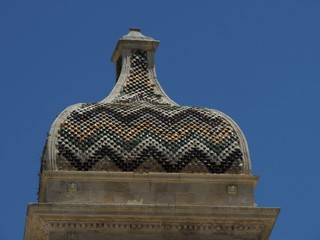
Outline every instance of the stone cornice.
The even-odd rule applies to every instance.
[[[134,181],[161,182],[170,182],[199,183],[203,182],[208,183],[208,182],[221,183],[235,182],[240,183],[248,183],[256,185],[257,181],[259,180],[259,176],[255,175],[245,174],[206,174],[184,173],[145,173],[123,172],[108,172],[90,171],[86,172],[72,171],[43,171],[41,179],[45,182],[48,179],[58,179],[62,178],[71,179],[96,180],[109,181],[111,182],[115,180],[120,181],[126,181],[130,180]]]
[[[214,237],[219,235],[236,236],[242,236],[251,237],[245,239],[267,239],[273,227],[276,218],[280,210],[276,208],[224,207],[198,206],[170,206],[148,205],[150,206],[128,205],[84,204],[29,204],[27,223],[30,226],[25,233],[25,240],[37,239],[46,240],[51,232],[70,232],[76,235],[79,232],[93,232],[103,234],[115,233],[131,234],[157,234],[161,233],[172,234],[194,234],[201,235]]]

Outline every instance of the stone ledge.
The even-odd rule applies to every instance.
[[[150,182],[154,181],[158,182],[160,181],[169,182],[173,181],[174,182],[180,181],[187,182],[230,182],[235,181],[245,183],[253,183],[255,186],[259,178],[259,176],[247,174],[213,174],[191,173],[145,173],[123,172],[112,172],[90,171],[85,172],[83,171],[62,171],[46,170],[42,172],[41,179],[42,181],[46,181],[47,178],[53,179],[66,178],[72,179],[85,177],[90,179],[106,181],[110,178],[109,182],[110,181],[117,179],[120,181],[125,181],[129,180],[136,181],[145,181]]]

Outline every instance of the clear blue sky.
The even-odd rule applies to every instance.
[[[34,1],[0,0],[0,72],[1,86],[0,90],[1,108],[0,141],[1,157],[0,240],[22,239],[28,202],[36,202],[37,197],[39,162],[48,130],[55,117],[66,107],[74,103],[101,101],[111,90],[115,81],[115,70],[110,58],[118,38],[127,33],[129,27],[140,27],[145,35],[161,40],[156,56],[157,74],[163,88],[172,99],[182,105],[201,106],[220,110],[232,117],[241,127],[248,141],[254,174],[261,176],[256,189],[257,206],[282,208],[271,239],[320,240],[319,214],[320,194],[319,180],[320,158],[318,151],[320,147],[320,1],[247,0],[193,1],[82,1],[78,0]]]

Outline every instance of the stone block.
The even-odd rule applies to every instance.
[[[172,193],[188,192],[189,192],[190,184],[184,183],[170,183],[169,187],[169,191]]]
[[[150,183],[146,182],[129,182],[128,184],[129,192],[133,193],[137,193],[137,192],[141,193],[142,192],[150,192]]]
[[[155,204],[157,204],[172,205],[176,204],[176,194],[174,194],[158,192],[159,193],[155,193]]]
[[[221,175],[185,174],[152,173],[148,174],[131,173],[87,172],[75,172],[69,173],[45,171],[42,176],[39,198],[41,202],[56,202],[85,203],[85,202],[121,204],[148,204],[183,205],[187,204],[198,205],[208,204],[220,206],[254,206],[254,198],[253,194],[255,183],[258,177],[252,176]],[[237,192],[229,195],[227,187],[231,185],[237,185]],[[70,190],[70,184],[75,184],[76,188]]]
[[[150,189],[152,192],[159,193],[169,192],[169,183],[156,183],[152,182],[151,185],[151,189]]]

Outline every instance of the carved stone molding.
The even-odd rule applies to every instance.
[[[235,208],[231,207],[189,206],[182,207],[158,206],[154,205],[146,206],[131,205],[81,204],[38,204],[29,206],[27,222],[30,231],[26,231],[25,240],[51,240],[56,238],[49,238],[52,234],[64,235],[64,239],[68,239],[67,234],[78,234],[82,240],[82,234],[97,234],[101,236],[113,234],[133,236],[141,235],[146,236],[151,235],[160,237],[164,235],[175,236],[182,236],[186,235],[195,236],[206,236],[198,239],[220,239],[210,237],[223,236],[227,237],[222,239],[234,239],[234,237],[240,237],[240,239],[256,239],[267,240],[271,231],[279,211],[279,209],[244,207]]]
[[[163,232],[170,233],[181,233],[198,234],[196,233],[205,234],[227,234],[232,235],[236,234],[243,235],[254,235],[261,234],[266,227],[263,223],[258,224],[244,223],[226,223],[204,222],[141,222],[129,221],[123,222],[111,221],[115,219],[109,219],[109,221],[99,222],[86,222],[54,221],[47,222],[45,225],[45,229],[52,231],[65,231],[67,230],[76,232],[80,230],[91,231],[96,231],[108,233],[109,232],[130,231],[130,233],[159,233]]]

